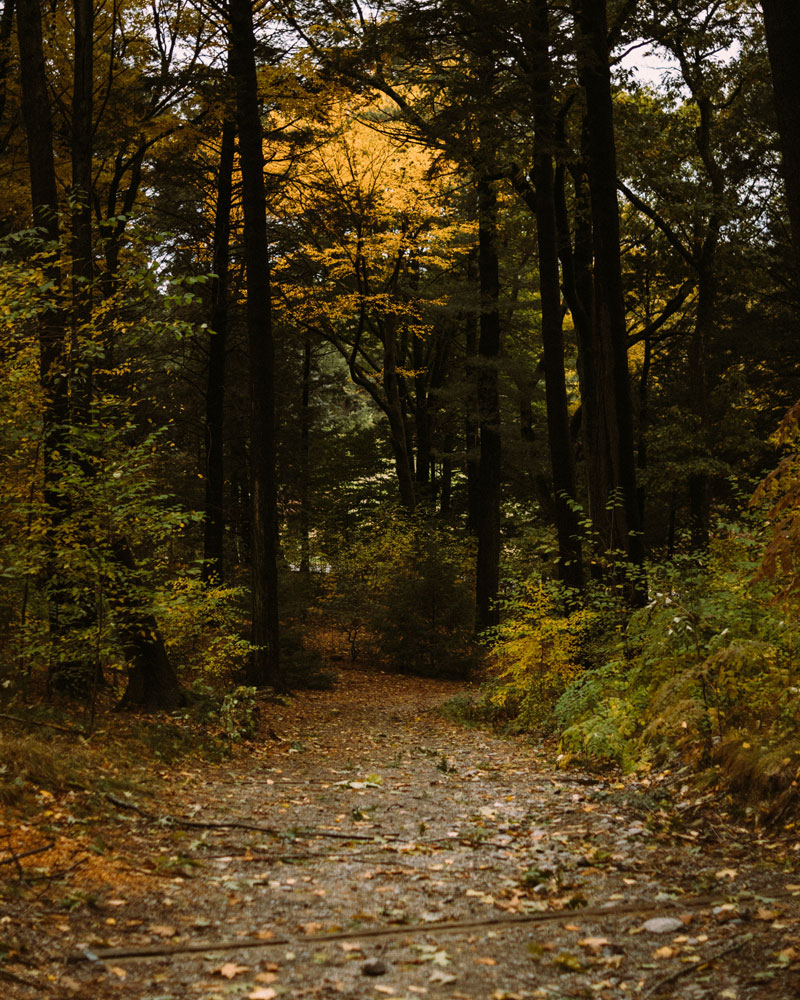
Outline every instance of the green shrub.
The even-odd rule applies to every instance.
[[[258,735],[259,710],[256,701],[256,687],[239,686],[224,696],[220,708],[220,721],[224,732],[228,739],[234,742],[253,739]]]
[[[362,645],[396,671],[426,676],[465,678],[477,660],[478,650],[472,640],[474,617],[473,546],[458,539],[439,523],[389,510],[351,542],[340,547],[328,578],[325,605],[328,615],[347,640],[349,654],[354,658]]]

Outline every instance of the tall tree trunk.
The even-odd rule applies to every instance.
[[[251,0],[229,0],[230,40],[230,71],[236,86],[236,115],[242,183],[249,362],[251,513],[251,546],[254,650],[249,668],[249,679],[254,684],[282,688],[283,680],[280,669],[277,564],[278,523],[275,472],[274,353],[271,307],[269,248],[266,220],[263,139],[256,72],[255,49],[256,43]]]
[[[480,461],[480,445],[477,391],[477,364],[479,312],[471,308],[466,311],[464,322],[465,346],[465,363],[464,370],[466,386],[466,395],[464,411],[465,465],[467,495],[467,530],[477,538],[480,512],[478,498],[478,488]],[[476,259],[471,253],[467,262],[467,277],[470,289],[477,288],[479,284]]]
[[[224,579],[224,425],[228,324],[229,245],[235,144],[235,124],[226,120],[222,129],[213,238],[213,250],[209,355],[206,400],[205,443],[206,476],[205,489],[204,551],[202,578],[205,583]]]
[[[412,334],[412,350],[414,370],[414,419],[416,446],[415,478],[418,491],[424,493],[430,482],[431,452],[431,427],[428,392],[429,386],[429,373],[426,367],[423,339],[415,330]]]
[[[501,340],[499,304],[499,268],[497,242],[497,200],[494,182],[482,176],[478,182],[478,192],[480,313],[478,351],[476,365],[480,444],[480,461],[476,495],[478,544],[476,579],[476,630],[481,631],[497,623],[496,599],[499,591],[501,436],[498,379],[498,368]]]
[[[780,137],[782,160],[796,271],[795,276],[800,286],[800,76],[797,65],[797,55],[800,48],[800,4],[795,0],[762,0],[762,6]]]
[[[14,15],[15,0],[5,0],[0,15],[0,127],[4,121],[7,99],[9,69],[11,65],[11,43]],[[8,145],[0,146],[0,152],[4,152]]]
[[[310,421],[311,361],[311,341],[306,337],[304,344],[301,407],[301,442],[300,465],[300,570],[307,578],[310,572],[310,496],[311,492],[310,475]]]
[[[592,223],[594,278],[593,322],[597,352],[597,370],[600,420],[611,476],[604,502],[611,507],[611,534],[607,541],[609,547],[622,549],[633,564],[640,565],[643,560],[643,547],[639,527],[634,450],[633,417],[627,354],[627,336],[621,272],[616,160],[605,0],[575,0],[574,7],[578,39],[579,70],[586,101],[586,138]]]
[[[689,485],[691,545],[693,549],[704,550],[708,546],[710,530],[710,473],[701,467],[710,460],[708,436],[709,431],[708,341],[715,322],[717,277],[716,272],[716,258],[722,224],[721,205],[725,189],[724,173],[713,152],[711,142],[712,118],[714,111],[711,101],[703,92],[693,92],[699,111],[700,123],[695,132],[696,145],[707,174],[711,192],[711,210],[706,231],[701,245],[695,252],[698,281],[698,296],[696,317],[689,348],[689,369],[690,407],[696,419],[695,446],[697,463],[700,467],[690,476]]]
[[[397,362],[397,321],[395,317],[388,315],[383,319],[381,336],[383,347],[383,369],[382,380],[385,397],[385,410],[390,430],[390,438],[394,454],[401,504],[410,511],[414,511],[416,504],[416,497],[408,423],[404,410],[404,404]]]
[[[608,484],[610,480],[609,464],[600,421],[599,379],[597,373],[597,351],[593,321],[592,241],[590,200],[583,163],[579,162],[573,170],[576,208],[574,247],[572,243],[566,197],[566,167],[560,164],[556,173],[556,216],[564,295],[572,316],[578,347],[577,368],[581,400],[580,415],[580,431],[583,447],[585,485],[591,522],[598,540],[610,537],[610,519],[607,507]],[[590,567],[593,577],[600,576],[598,562],[593,560]]]
[[[547,0],[533,0],[530,9],[531,86],[534,106],[534,180],[546,398],[548,437],[555,501],[556,526],[559,550],[559,576],[568,586],[580,589],[583,585],[582,551],[576,505],[575,478],[566,386],[555,201],[555,185],[553,155],[555,136],[552,102],[548,7]]]
[[[115,572],[113,579],[118,587],[109,594],[109,604],[115,616],[115,624],[128,664],[128,684],[118,707],[127,709],[142,708],[149,710],[173,710],[187,704],[187,696],[180,684],[153,615],[135,595],[135,580],[131,579],[128,587],[119,588],[119,577]],[[135,576],[136,564],[128,543],[122,536],[111,539],[111,549],[115,562],[124,569],[131,578]]]
[[[53,131],[43,49],[40,0],[17,0],[18,41],[20,60],[22,112],[27,136],[29,175],[34,226],[41,230],[52,246],[46,260],[46,273],[58,297],[63,283],[58,261],[60,236],[59,207],[53,148]],[[67,348],[67,318],[60,304],[56,302],[40,318],[38,327],[39,345],[39,374],[44,397],[43,436],[44,499],[48,512],[51,547],[56,544],[54,535],[69,512],[69,502],[60,488],[63,473],[61,456],[66,455],[69,433],[69,386]],[[60,637],[68,632],[72,616],[70,590],[59,569],[55,553],[51,551],[47,585],[51,641],[55,649]],[[51,663],[51,676],[58,673],[59,663]]]
[[[452,493],[452,480],[453,464],[452,459],[453,441],[451,432],[447,431],[444,436],[442,447],[441,480],[441,487],[439,501],[439,512],[442,517],[448,517],[451,511]]]

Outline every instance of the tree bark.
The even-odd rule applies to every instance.
[[[306,337],[304,344],[301,407],[301,443],[300,466],[300,570],[307,578],[310,572],[310,495],[311,491],[310,474],[310,432],[311,352],[311,341]]]
[[[401,503],[410,512],[415,509],[417,499],[413,472],[412,453],[409,441],[409,431],[402,398],[400,378],[397,368],[397,319],[388,314],[382,321],[381,339],[383,347],[383,369],[382,380],[385,397],[385,410],[390,430],[390,438],[393,449]]]
[[[206,481],[205,486],[204,552],[202,572],[203,582],[222,581],[224,577],[224,431],[228,318],[229,248],[235,142],[235,124],[226,120],[222,128],[213,237],[213,248],[209,355],[206,399],[205,450]]]
[[[256,41],[251,0],[229,0],[230,70],[236,85],[236,120],[242,181],[249,365],[250,423],[251,527],[253,618],[252,638],[254,649],[248,671],[250,683],[281,688],[283,683],[280,667],[277,568],[278,521],[275,476],[274,352],[271,310],[269,247],[266,220],[263,141],[255,60]]]
[[[533,171],[538,253],[548,437],[554,491],[556,524],[559,552],[559,576],[568,586],[579,589],[583,586],[582,550],[576,504],[575,479],[565,374],[561,297],[559,273],[553,153],[555,138],[551,86],[551,67],[547,0],[532,0],[529,45],[532,67],[530,80],[534,109],[534,164]]]
[[[479,419],[477,393],[477,364],[479,312],[470,307],[464,317],[465,359],[464,371],[466,386],[466,395],[464,409],[465,468],[467,495],[467,530],[477,538],[480,512],[478,498],[480,454]],[[479,277],[477,271],[477,261],[471,253],[467,262],[467,277],[470,289],[479,288]]]
[[[115,615],[115,626],[128,663],[128,684],[118,707],[127,709],[142,708],[148,710],[173,710],[187,704],[187,696],[179,681],[152,613],[145,609],[127,587],[109,595],[109,604]],[[120,536],[111,540],[112,556],[132,576],[136,569],[134,557],[126,540]]]
[[[800,286],[800,77],[797,66],[797,54],[800,47],[800,4],[795,0],[762,0],[763,13],[781,146],[782,162],[795,263],[795,276]]]
[[[633,417],[627,354],[627,334],[621,272],[616,160],[605,0],[575,0],[574,9],[578,40],[579,71],[586,101],[586,150],[591,206],[594,279],[593,323],[597,362],[598,410],[602,439],[595,446],[606,449],[610,476],[604,499],[610,510],[610,536],[600,541],[610,549],[620,549],[635,566],[643,562],[643,548],[639,525],[634,449]]]
[[[482,176],[478,182],[478,191],[480,312],[478,350],[476,366],[480,453],[476,498],[478,543],[476,579],[476,629],[480,632],[498,622],[496,600],[499,590],[501,438],[498,380],[498,367],[501,339],[499,303],[499,268],[497,244],[497,200],[494,182]]]

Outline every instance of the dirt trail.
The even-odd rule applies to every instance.
[[[657,833],[647,823],[656,805],[647,787],[556,770],[528,744],[449,724],[432,710],[455,690],[453,685],[347,670],[335,691],[304,694],[263,721],[273,735],[245,761],[184,772],[162,803],[142,806],[207,823],[236,821],[277,831],[167,826],[120,808],[119,838],[142,871],[98,892],[95,908],[53,913],[39,947],[40,965],[21,976],[36,987],[0,982],[0,996],[141,1000],[307,997],[492,999],[665,997],[764,1000],[800,997],[800,876],[771,862],[770,844],[738,829]]]

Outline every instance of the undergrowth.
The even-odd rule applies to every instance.
[[[708,550],[646,567],[648,603],[633,613],[600,586],[589,590],[576,610],[576,596],[533,578],[505,608],[503,624],[491,636],[490,675],[477,691],[450,700],[443,713],[470,724],[486,724],[526,733],[556,732],[565,762],[618,767],[629,773],[672,763],[677,756],[690,765],[698,785],[712,783],[728,794],[729,802],[769,822],[800,813],[800,712],[800,622],[797,615],[800,575],[800,454],[793,452],[759,486],[750,505],[735,523],[720,524]],[[800,439],[800,404],[785,419],[776,442],[795,447]]]

